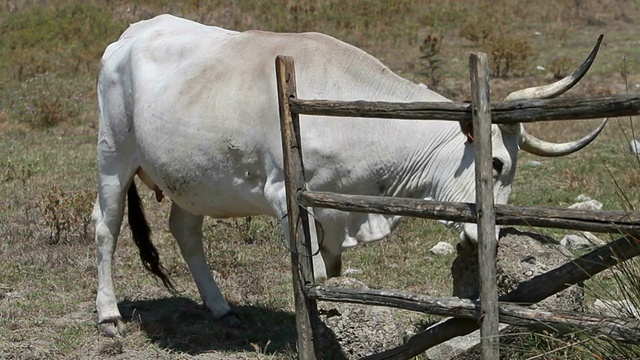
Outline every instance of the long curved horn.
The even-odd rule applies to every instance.
[[[579,68],[575,70],[572,74],[552,84],[542,86],[523,89],[515,91],[507,95],[503,101],[509,101],[533,99],[544,99],[557,97],[572,88],[586,74],[593,62],[596,56],[603,38],[601,33],[592,51],[588,57]]]
[[[572,88],[587,72],[595,59],[604,35],[600,35],[593,49],[581,66],[570,75],[552,84],[538,87],[534,87],[515,91],[509,94],[503,101],[510,101],[532,99],[541,99],[557,97]],[[526,132],[524,126],[520,123],[520,149],[536,155],[550,157],[565,156],[580,150],[592,142],[600,133],[606,124],[608,119],[604,119],[600,126],[586,136],[578,140],[564,143],[554,143],[541,140]]]
[[[568,155],[580,150],[589,144],[601,133],[609,118],[605,118],[602,122],[595,130],[586,136],[578,140],[564,143],[552,143],[541,140],[527,133],[521,124],[520,141],[520,149],[536,155],[547,157],[554,157]]]

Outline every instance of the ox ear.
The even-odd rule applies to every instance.
[[[520,134],[524,129],[522,125],[523,124],[518,123],[516,124],[500,124],[498,125],[501,130],[503,133],[514,134]]]
[[[474,139],[473,126],[472,120],[468,120],[464,121],[459,121],[461,131],[465,136],[467,140],[466,140],[465,144],[469,144],[473,143]],[[471,106],[471,101],[467,100],[466,100],[462,102],[466,103],[464,104],[470,104]]]
[[[473,125],[471,121],[460,121],[459,124],[460,124],[461,132],[465,135],[467,140],[464,144],[469,144],[473,143],[474,140]]]

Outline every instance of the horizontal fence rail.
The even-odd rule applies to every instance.
[[[640,95],[618,95],[616,96],[607,96],[520,101],[495,103],[491,104],[491,110],[492,122],[498,124],[513,124],[521,122],[532,122],[574,119],[579,120],[607,117],[616,117],[640,115]],[[293,98],[289,100],[291,111],[297,114],[355,117],[413,120],[435,119],[453,121],[472,121],[472,104],[441,102],[423,102],[401,103],[357,101],[305,100]]]
[[[439,220],[475,223],[477,218],[476,211],[476,205],[471,203],[452,203],[417,199],[343,194],[328,192],[303,191],[298,193],[298,201],[300,205],[307,207],[319,207],[354,212],[408,216]],[[640,213],[636,212],[616,211],[598,211],[505,205],[495,204],[496,225],[522,225],[598,232],[640,234]]]
[[[605,336],[620,342],[635,344],[640,343],[640,321],[633,319],[624,319],[596,314],[590,314],[582,312],[562,311],[557,311],[542,309],[533,309],[518,305],[502,303],[498,306],[501,323],[525,327],[537,331],[550,331],[561,334],[574,333],[578,327],[584,335]],[[343,302],[366,305],[385,306],[444,316],[455,316],[456,318],[477,320],[481,316],[480,301],[453,297],[448,298],[428,296],[399,291],[316,286],[307,288],[307,294],[310,298],[318,300]]]

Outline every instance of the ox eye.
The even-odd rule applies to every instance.
[[[494,158],[493,157],[492,162],[493,169],[496,175],[500,175],[502,172],[504,164],[503,161],[498,158]]]

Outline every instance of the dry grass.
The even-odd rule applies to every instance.
[[[287,250],[280,240],[278,226],[272,219],[260,218],[205,222],[206,252],[227,299],[235,306],[248,328],[233,332],[219,327],[200,306],[197,291],[167,227],[168,202],[157,204],[148,193],[144,200],[162,259],[181,292],[173,297],[144,271],[125,227],[118,247],[115,272],[117,290],[130,335],[122,340],[107,339],[96,333],[94,304],[96,275],[92,234],[82,232],[95,188],[95,72],[100,51],[118,36],[127,24],[165,11],[238,30],[250,28],[290,31],[318,31],[329,33],[367,50],[404,76],[417,82],[439,81],[437,88],[457,101],[469,98],[467,58],[470,51],[483,50],[483,44],[460,33],[461,25],[474,26],[476,31],[495,25],[518,39],[525,39],[532,50],[525,67],[506,78],[492,79],[492,96],[496,101],[513,89],[547,82],[581,62],[600,33],[607,34],[601,52],[589,75],[572,94],[617,94],[636,91],[640,85],[640,49],[637,45],[637,2],[629,1],[550,2],[515,0],[461,2],[401,0],[384,2],[361,0],[349,2],[330,0],[280,2],[275,0],[227,2],[103,1],[73,2],[51,0],[47,8],[30,1],[14,1],[0,6],[0,27],[5,41],[0,43],[0,264],[0,358],[17,359],[63,358],[166,359],[200,358],[215,359],[279,359],[294,358],[294,325]],[[525,154],[521,155],[512,204],[566,206],[581,192],[596,198],[608,209],[632,208],[638,205],[638,160],[627,154],[628,139],[634,135],[631,118],[611,123],[595,144],[569,158],[541,159]],[[433,295],[451,294],[450,266],[453,257],[432,257],[427,250],[438,241],[456,242],[456,235],[430,222],[410,219],[387,241],[346,252],[344,266],[358,279],[375,288],[403,289]],[[585,134],[593,123],[577,122],[532,124],[530,131],[549,140],[567,140]],[[428,36],[438,36],[438,73],[425,71],[420,47]],[[542,167],[528,165],[529,160],[542,160]],[[493,12],[494,18],[476,16],[481,13]],[[58,233],[57,241],[52,241],[52,233]]]

